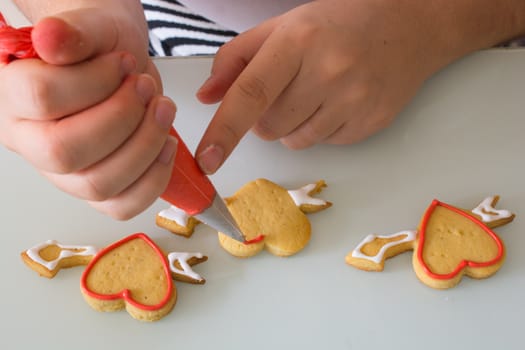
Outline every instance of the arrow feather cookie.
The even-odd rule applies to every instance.
[[[413,231],[407,230],[384,236],[372,235],[367,236],[355,249],[346,256],[347,263],[360,269],[371,271],[383,271],[385,260],[409,250],[413,250],[413,267],[418,278],[424,283],[433,288],[444,289],[453,287],[459,283],[463,275],[479,279],[488,277],[497,272],[504,262],[505,250],[503,242],[492,229],[506,224],[512,221],[516,215],[509,211],[494,209],[500,197],[495,196],[485,198],[477,207],[471,210],[460,209],[439,201],[434,200],[425,213],[419,225],[418,229]]]

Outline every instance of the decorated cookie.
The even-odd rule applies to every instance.
[[[50,240],[33,247],[21,253],[22,260],[32,269],[39,273],[42,276],[49,278],[54,277],[60,269],[65,268],[82,265],[87,265],[98,251],[95,247],[89,246],[80,246],[64,245],[52,240]]]
[[[160,227],[164,228],[175,234],[180,235],[186,237],[191,237],[194,231],[196,225],[197,225],[201,222],[175,206],[170,206],[170,207],[158,213],[156,217],[156,224]]]
[[[178,281],[190,283],[195,284],[205,284],[205,279],[200,275],[193,270],[191,266],[207,261],[207,257],[200,253],[172,252],[167,256],[171,273],[173,278]]]
[[[488,277],[497,272],[504,262],[505,250],[503,243],[496,233],[491,229],[506,224],[512,221],[515,215],[507,210],[498,210],[494,208],[500,197],[496,196],[487,198],[472,210],[460,209],[436,200],[433,201],[425,213],[417,230],[407,230],[384,236],[374,235],[369,235],[351,252],[346,257],[347,263],[361,269],[371,271],[383,271],[385,260],[408,250],[413,250],[413,267],[418,278],[424,283],[433,288],[444,289],[453,287],[459,283],[463,275],[479,279]]]
[[[310,240],[311,230],[311,225],[305,213],[312,213],[330,207],[332,203],[311,196],[320,192],[326,185],[324,181],[319,181],[314,184],[310,184],[296,190],[288,190],[266,179],[258,179],[245,185],[231,197],[225,199],[228,208],[250,244],[238,242],[224,234],[218,233],[220,245],[231,254],[238,257],[249,257],[255,255],[265,248],[274,255],[281,256],[290,256],[302,250]],[[157,225],[167,229],[174,233],[189,236],[193,231],[191,219],[180,210],[173,206],[157,215]]]
[[[134,318],[142,320],[157,320],[167,314],[175,304],[177,295],[171,277],[171,272],[165,255],[156,244],[145,235],[139,234],[130,236],[107,247],[98,254],[87,267],[82,276],[81,283],[81,290],[88,304],[100,311],[113,311],[125,308]]]
[[[206,261],[207,257],[199,253],[173,252],[166,254],[146,235],[142,233],[137,233],[118,241],[99,251],[92,247],[82,247],[61,245],[53,241],[48,241],[22,253],[22,257],[25,263],[42,275],[52,278],[61,268],[88,264],[81,278],[81,291],[88,304],[98,311],[115,311],[125,308],[132,317],[144,321],[154,321],[163,317],[173,309],[177,299],[177,292],[173,280],[196,284],[205,284],[205,279],[193,270],[192,266]]]

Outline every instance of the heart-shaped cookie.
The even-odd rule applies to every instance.
[[[512,222],[515,216],[511,211],[494,208],[500,197],[491,196],[484,199],[478,206],[471,210],[460,209],[437,200],[433,201],[424,214],[417,230],[405,230],[389,235],[368,235],[345,259],[348,264],[367,271],[383,271],[385,260],[409,250],[413,250],[412,263],[417,276],[422,282],[433,288],[444,289],[453,287],[460,282],[463,275],[478,279],[490,277],[502,266],[505,256],[505,250],[502,240],[491,229]]]
[[[463,275],[475,278],[485,278],[495,273],[503,263],[505,255],[504,245],[498,235],[478,219],[462,210],[434,199],[420,222],[418,242],[413,257],[414,270],[419,278],[426,283],[430,283],[438,288],[457,284]]]
[[[129,236],[107,247],[94,257],[84,272],[81,279],[81,290],[87,302],[95,309],[101,311],[114,311],[125,308],[132,317],[141,320],[155,321],[159,319],[171,311],[175,304],[177,293],[171,278],[171,274],[168,262],[164,253],[149,237],[142,233],[138,233]]]

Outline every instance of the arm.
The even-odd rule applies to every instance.
[[[279,140],[289,148],[300,149],[319,143],[346,144],[357,142],[388,126],[415,94],[423,82],[446,65],[474,51],[492,46],[517,36],[525,35],[525,2],[521,0],[453,0],[418,1],[414,0],[320,0],[307,3],[277,17],[271,19],[240,35],[221,48],[215,58],[210,77],[198,92],[198,98],[205,103],[222,102],[203,137],[197,150],[197,159],[207,173],[214,173],[249,129],[267,140]]]
[[[162,95],[162,87],[159,75],[148,54],[147,28],[139,1],[122,0],[118,1],[57,1],[17,0],[16,3],[34,24],[32,40],[41,60],[18,60],[0,68],[0,142],[29,161],[46,177],[59,188],[86,201],[99,210],[119,219],[127,219],[139,213],[155,200],[165,188],[171,172],[176,142],[167,135],[176,111],[173,102]]]
[[[518,0],[504,0],[496,2],[488,0],[476,1],[467,0],[453,1],[440,0],[434,1],[433,10],[438,16],[435,20],[430,22],[435,29],[436,35],[440,40],[439,44],[443,47],[442,51],[450,53],[442,58],[443,63],[438,68],[477,50],[490,48],[509,40],[520,37],[525,35],[525,2]],[[428,14],[428,18],[432,19],[432,12]]]

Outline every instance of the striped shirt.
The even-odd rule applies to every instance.
[[[195,14],[175,0],[141,0],[146,18],[149,28],[150,50],[150,54],[156,56],[182,56],[211,55],[215,54],[219,47],[237,35],[237,33],[220,26],[199,15]]]

